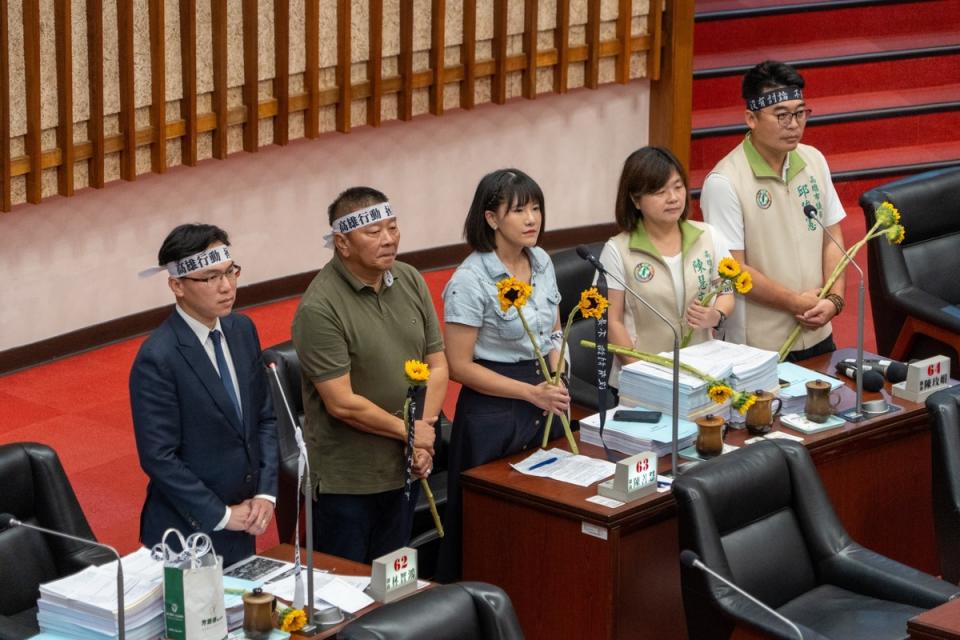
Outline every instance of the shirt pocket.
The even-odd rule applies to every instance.
[[[498,306],[495,310],[497,328],[497,332],[501,339],[515,341],[524,337],[525,333],[522,321],[519,316],[519,310],[510,306],[505,313]]]

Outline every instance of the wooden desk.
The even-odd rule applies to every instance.
[[[314,552],[314,568],[327,570],[340,575],[371,576],[371,566],[331,555]],[[376,602],[359,611],[351,618],[335,626],[328,628],[313,636],[303,636],[299,633],[295,635],[299,638],[308,638],[315,640],[332,637],[352,620],[380,606]],[[257,555],[260,555],[288,562],[292,562],[294,558],[294,546],[289,544],[281,544]],[[303,553],[307,553],[304,548]]]
[[[960,599],[956,599],[923,613],[908,621],[907,629],[911,639],[922,640],[960,640]]]
[[[464,579],[492,582],[509,592],[527,638],[629,638],[686,639],[680,589],[677,526],[674,501],[670,492],[654,495],[613,510],[586,501],[596,490],[520,474],[507,465],[525,457],[528,452],[470,470],[464,474]],[[902,411],[804,437],[840,519],[854,539],[865,546],[924,571],[938,573],[931,503],[930,436],[925,407],[895,399]],[[832,372],[835,360],[850,356],[850,349],[803,363],[808,367]],[[841,409],[854,405],[853,388],[842,388]],[[749,435],[740,430],[727,436],[730,443],[740,445]],[[602,449],[581,444],[581,453],[602,458]],[[865,400],[881,397],[879,393],[864,393]],[[663,458],[661,471],[670,459]],[[551,446],[564,446],[561,440]]]

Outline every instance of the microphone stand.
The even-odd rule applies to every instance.
[[[65,533],[26,523],[10,516],[8,521],[6,515],[3,519],[7,521],[10,526],[18,526],[59,537],[106,549],[115,555],[117,559],[117,617],[119,640],[125,640],[125,616],[124,593],[124,583],[121,557],[114,547],[101,543]]]
[[[578,254],[592,264],[596,269],[612,279],[619,284],[637,300],[669,326],[673,334],[673,349],[672,430],[671,467],[671,473],[674,478],[681,472],[678,463],[679,411],[679,377],[680,365],[679,350],[680,339],[679,332],[672,322],[637,293],[619,277],[605,269],[598,259],[594,256],[584,247],[584,252],[580,252],[578,247]]]
[[[863,365],[864,321],[864,274],[860,267],[844,248],[826,228],[816,214],[817,210],[813,205],[808,205],[803,209],[806,216],[820,226],[824,233],[848,260],[848,264],[852,265],[856,270],[859,276],[857,314],[857,330],[856,383],[856,402],[855,409],[841,412],[837,414],[849,422],[859,422],[866,418],[862,410],[863,382]]]
[[[307,496],[303,497],[305,507],[307,567],[307,600],[305,610],[307,624],[313,624],[314,594],[314,550],[312,508],[312,491],[309,491]],[[267,365],[272,373],[295,435],[298,446],[298,457],[306,457],[304,441],[300,424],[290,407],[278,375],[276,364],[272,362]],[[307,483],[310,484],[309,471],[309,461],[306,459]],[[294,543],[299,547],[301,540],[297,539]],[[297,494],[298,503],[302,496]],[[298,491],[300,485],[298,479]]]

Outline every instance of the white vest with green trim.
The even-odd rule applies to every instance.
[[[738,197],[743,217],[745,262],[773,280],[792,290],[800,292],[820,288],[823,284],[823,233],[821,227],[804,216],[804,207],[809,204],[816,206],[822,222],[823,211],[822,194],[829,174],[824,156],[811,146],[801,144],[788,155],[786,181],[774,172],[751,144],[749,137],[717,164],[711,172],[727,177]],[[745,297],[745,332],[747,345],[778,351],[796,325],[795,317],[791,313],[753,302],[748,293]],[[791,349],[795,351],[810,348],[831,335],[832,326],[828,323],[821,328],[803,330]]]
[[[633,233],[623,232],[612,238],[620,254],[624,269],[624,280],[629,286],[666,317],[677,330],[681,340],[688,329],[677,312],[677,298],[671,274],[662,256],[649,239],[641,223]],[[710,225],[692,221],[685,221],[680,224],[682,236],[683,301],[682,310],[686,310],[690,303],[706,291],[711,279],[715,279],[719,257],[713,255],[715,246]],[[625,293],[625,304],[629,305],[636,328],[636,350],[654,353],[672,350],[674,334],[664,322],[629,293]],[[711,339],[711,329],[696,329],[689,344],[696,344]]]

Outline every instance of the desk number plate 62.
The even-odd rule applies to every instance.
[[[370,588],[370,594],[377,602],[387,603],[413,592],[417,590],[417,550],[408,547],[404,547],[373,560]]]

